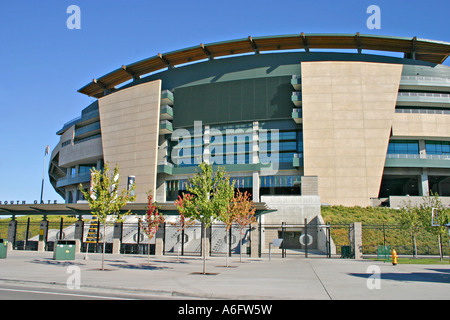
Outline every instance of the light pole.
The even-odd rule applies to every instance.
[[[42,205],[43,201],[43,189],[44,185],[45,169],[46,157],[49,152],[49,145],[47,145],[45,149],[44,159],[43,170],[42,180],[41,189],[40,202]]]

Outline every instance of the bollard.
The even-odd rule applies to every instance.
[[[269,263],[271,260],[271,247],[273,243],[271,241],[269,244]]]

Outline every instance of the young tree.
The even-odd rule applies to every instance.
[[[111,177],[109,170],[109,165],[107,162],[102,170],[93,168],[91,170],[91,188],[89,191],[85,191],[80,183],[79,189],[82,193],[89,204],[92,214],[98,218],[99,222],[103,224],[103,241],[102,264],[102,270],[104,270],[104,261],[106,238],[106,224],[112,224],[123,221],[123,217],[131,213],[130,211],[120,213],[121,208],[129,202],[134,201],[136,197],[132,195],[134,190],[134,183],[129,190],[124,189],[119,192],[120,175],[119,174],[119,168],[116,164]]]
[[[174,222],[170,222],[168,223],[177,228],[177,232],[181,232],[181,238],[180,236],[181,244],[179,240],[178,242],[177,240],[178,246],[177,260],[179,260],[180,251],[180,247],[184,247],[184,233],[186,229],[187,228],[194,224],[195,224],[195,219],[186,218],[183,214],[179,214]],[[179,196],[177,200],[173,203],[178,206],[182,206],[183,205],[182,198]]]
[[[234,218],[233,213],[230,209],[231,201],[228,206],[228,210],[223,212],[217,219],[224,223],[226,227],[226,231],[227,245],[226,263],[225,267],[229,267],[228,262],[228,258],[231,254],[230,249],[230,243],[232,239],[230,233],[230,231],[234,222]]]
[[[232,221],[239,225],[240,235],[241,233],[240,244],[240,262],[242,262],[242,239],[245,233],[245,228],[252,223],[256,222],[256,216],[255,218],[256,209],[253,202],[250,198],[251,194],[247,192],[243,193],[238,189],[235,196],[232,199],[229,205],[228,210],[230,213]]]
[[[217,218],[226,213],[230,201],[233,196],[234,188],[234,183],[230,185],[229,177],[227,177],[224,169],[220,167],[214,176],[212,166],[204,162],[199,165],[200,170],[189,180],[190,184],[187,186],[187,190],[191,195],[184,194],[177,205],[178,211],[185,216],[201,222],[202,226],[203,235],[205,235],[206,229],[210,227]],[[203,256],[203,274],[206,274],[206,237],[203,236],[204,243],[202,252]]]
[[[164,223],[165,219],[163,215],[159,213],[158,209],[155,202],[153,202],[153,198],[151,194],[152,193],[148,193],[148,206],[144,221],[141,225],[140,223],[142,229],[149,239],[148,242],[148,263],[150,263],[150,240],[154,237],[158,230],[160,225]]]
[[[421,218],[420,211],[416,206],[411,206],[411,201],[410,198],[401,209],[399,213],[399,221],[402,227],[408,231],[411,236],[413,240],[413,257],[417,257],[417,244],[416,239],[419,234],[423,229],[423,222]]]
[[[440,258],[441,262],[443,259],[443,254],[442,239],[448,233],[447,229],[445,225],[450,222],[450,214],[449,209],[444,206],[440,200],[439,195],[436,193],[430,192],[430,195],[423,197],[423,202],[420,206],[420,210],[422,219],[423,226],[429,231],[434,234],[437,235],[438,239]],[[435,214],[432,220],[433,210]]]

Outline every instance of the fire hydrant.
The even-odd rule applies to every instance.
[[[397,260],[398,256],[396,251],[394,248],[392,251],[392,256],[391,254],[392,259],[392,263],[394,266],[397,265]]]

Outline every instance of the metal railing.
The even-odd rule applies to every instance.
[[[404,113],[411,114],[409,113],[416,114],[449,114],[450,116],[450,108],[449,110],[445,110],[427,109],[418,109],[413,108],[409,109],[395,109],[395,113]]]
[[[442,98],[450,98],[450,94],[438,93],[433,93],[415,92],[400,92],[399,91],[398,96],[407,97],[423,97]]]
[[[416,80],[435,81],[444,82],[450,84],[450,79],[448,78],[434,77],[416,76],[403,76],[402,75],[401,80]]]
[[[67,122],[63,125],[63,128],[69,127],[76,123],[78,121],[82,119],[86,119],[86,120],[99,115],[99,110],[95,110],[81,115]]]
[[[421,159],[440,160],[450,160],[450,154],[443,154],[439,155],[431,154],[423,154],[425,155],[417,154],[388,154],[387,153],[386,158],[391,159]]]

